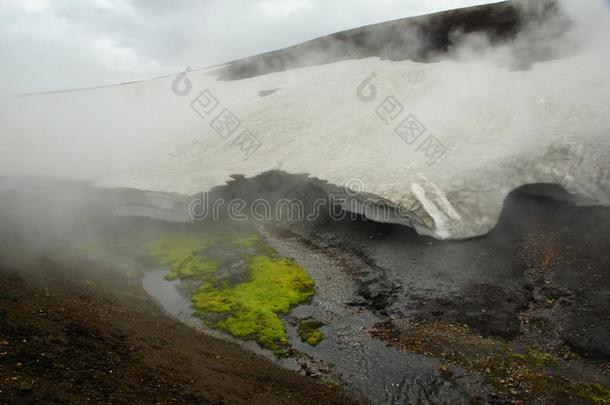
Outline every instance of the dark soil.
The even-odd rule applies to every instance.
[[[283,369],[235,345],[206,336],[170,318],[161,312],[135,281],[129,279],[123,274],[92,261],[60,262],[51,258],[44,258],[29,269],[0,266],[0,403],[120,403],[352,403],[339,389],[327,387]]]
[[[152,235],[163,232],[166,227],[182,226],[153,220],[113,217],[113,207],[129,203],[144,207],[148,200],[144,194],[133,190],[103,190],[90,188],[86,183],[60,180],[2,179],[0,190],[0,404],[57,403],[231,403],[265,404],[280,403],[355,403],[338,388],[326,386],[317,380],[286,370],[234,344],[208,336],[166,315],[142,289],[136,273],[144,267],[155,265],[151,258],[140,253],[128,242],[142,233]]]
[[[360,217],[347,219],[343,222],[292,224],[290,228],[321,249],[348,258],[346,271],[358,279],[360,286],[351,305],[366,307],[389,319],[371,331],[374,336],[397,348],[441,361],[441,371],[452,381],[467,376],[484,379],[493,394],[486,400],[503,403],[524,401],[538,403],[610,403],[610,311],[610,209],[602,207],[578,207],[564,190],[552,185],[529,185],[513,192],[507,198],[497,226],[487,236],[461,241],[439,241],[421,236],[402,226],[375,223]]]
[[[420,236],[406,227],[371,222],[359,217],[343,221],[280,225],[302,236],[312,246],[344,262],[345,271],[360,283],[351,305],[366,307],[389,319],[370,332],[397,348],[438,360],[449,382],[482,377],[499,403],[514,401],[556,402],[562,398],[583,403],[610,401],[610,345],[610,208],[579,206],[542,196],[545,187],[530,186],[516,191],[508,197],[498,225],[487,236],[463,241],[439,241]],[[27,403],[39,399],[45,402],[153,402],[296,402],[350,402],[344,394],[277,367],[234,345],[205,336],[161,313],[132,278],[107,263],[77,257],[89,255],[61,254],[90,233],[101,234],[107,239],[128,240],[139,232],[159,232],[158,224],[115,218],[99,194],[82,204],[52,201],[47,193],[0,193],[0,264],[0,402]],[[570,197],[557,190],[552,195],[570,201]],[[313,184],[312,193],[320,192]]]
[[[508,197],[496,228],[486,236],[462,241],[439,241],[420,236],[405,227],[376,223],[361,219],[299,228],[309,239],[326,248],[331,247],[360,259],[361,287],[353,305],[364,305],[382,314],[422,321],[438,321],[468,325],[482,335],[512,340],[525,334],[535,334],[548,345],[567,344],[580,353],[598,360],[607,360],[610,353],[610,313],[607,309],[610,303],[610,209],[599,207],[577,207],[569,202],[531,195],[528,188],[516,191]],[[539,325],[535,328],[523,323],[530,317]]]

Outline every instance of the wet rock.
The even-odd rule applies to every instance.
[[[385,313],[385,309],[392,303],[396,301],[397,296],[402,290],[402,286],[390,282],[382,276],[378,276],[362,282],[358,289],[358,293],[364,300],[366,306],[373,310]]]

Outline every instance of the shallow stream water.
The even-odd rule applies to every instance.
[[[284,318],[290,346],[305,355],[292,358],[278,358],[252,341],[243,341],[233,338],[222,332],[208,328],[192,312],[188,286],[182,281],[169,282],[164,279],[167,270],[163,269],[147,272],[142,281],[144,289],[159,302],[166,312],[183,322],[214,336],[230,340],[287,368],[297,370],[312,366],[310,374],[319,375],[330,373],[329,379],[340,380],[349,388],[358,391],[375,403],[389,404],[421,401],[437,403],[468,403],[468,396],[460,384],[444,379],[438,370],[439,365],[437,361],[388,347],[386,343],[372,337],[368,331],[382,319],[366,308],[350,305],[358,288],[358,282],[345,271],[340,261],[309,246],[297,237],[280,237],[264,232],[263,237],[281,256],[292,258],[307,271],[316,284],[316,294],[309,303],[296,307]],[[302,342],[298,335],[295,319],[313,318],[325,324],[321,329],[326,338],[316,347]]]

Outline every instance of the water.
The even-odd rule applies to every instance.
[[[437,403],[468,403],[468,396],[461,388],[461,384],[444,380],[438,370],[438,362],[421,356],[400,351],[387,346],[385,342],[372,338],[369,331],[381,318],[367,309],[349,305],[358,287],[356,280],[344,271],[344,264],[321,252],[309,247],[297,238],[277,237],[263,232],[265,240],[283,256],[292,258],[302,266],[316,283],[316,294],[311,303],[294,308],[289,317],[304,318],[310,317],[325,323],[321,330],[326,338],[316,347],[301,342],[295,326],[285,321],[290,345],[306,356],[295,358],[279,359],[267,350],[263,349],[254,342],[246,342],[233,338],[222,332],[208,328],[194,316],[188,291],[193,286],[183,281],[170,282],[163,279],[168,270],[158,269],[147,272],[142,280],[144,289],[154,298],[168,314],[193,327],[213,336],[238,343],[243,347],[292,370],[300,369],[299,363],[322,365],[330,369],[329,379],[341,379],[348,387],[361,393],[376,403],[390,404],[410,402]]]
[[[327,338],[315,347],[301,342],[294,327],[289,327],[290,344],[299,350],[313,357],[333,365],[334,372],[339,374],[348,386],[357,390],[376,403],[392,404],[397,403],[410,403],[420,401],[438,403],[469,403],[467,395],[451,383],[443,379],[438,371],[439,363],[424,357],[397,350],[387,346],[385,342],[372,338],[369,332],[372,327],[382,319],[367,309],[348,305],[353,301],[358,285],[355,279],[344,271],[344,264],[318,251],[308,248],[297,238],[278,238],[266,233],[264,237],[282,256],[291,257],[307,270],[310,276],[316,283],[316,294],[310,305],[302,305],[292,310],[292,315],[300,317],[312,317],[325,323],[321,329]]]
[[[187,282],[179,280],[175,281],[168,281],[164,278],[168,271],[167,269],[155,269],[145,273],[142,279],[142,285],[145,291],[155,299],[155,300],[167,314],[190,326],[211,336],[221,339],[233,342],[246,349],[268,359],[281,364],[284,367],[293,370],[298,370],[298,363],[293,359],[279,359],[271,352],[262,348],[253,341],[246,341],[234,338],[223,332],[208,327],[197,317],[193,315],[194,310],[191,305],[191,301],[188,291],[192,289],[193,285]]]

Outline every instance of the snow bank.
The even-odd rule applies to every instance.
[[[487,60],[430,63],[394,62],[372,58],[301,68],[233,81],[218,81],[211,70],[190,71],[178,76],[97,89],[0,100],[0,169],[4,174],[21,173],[86,178],[103,187],[126,187],[191,195],[226,183],[236,173],[250,177],[275,168],[291,173],[306,173],[336,186],[357,190],[354,198],[399,207],[412,214],[417,231],[441,238],[462,238],[480,235],[493,228],[508,193],[524,184],[553,183],[580,197],[583,202],[610,205],[610,155],[609,148],[610,59],[606,50],[585,48],[568,57],[534,64],[530,70],[515,71]]]

